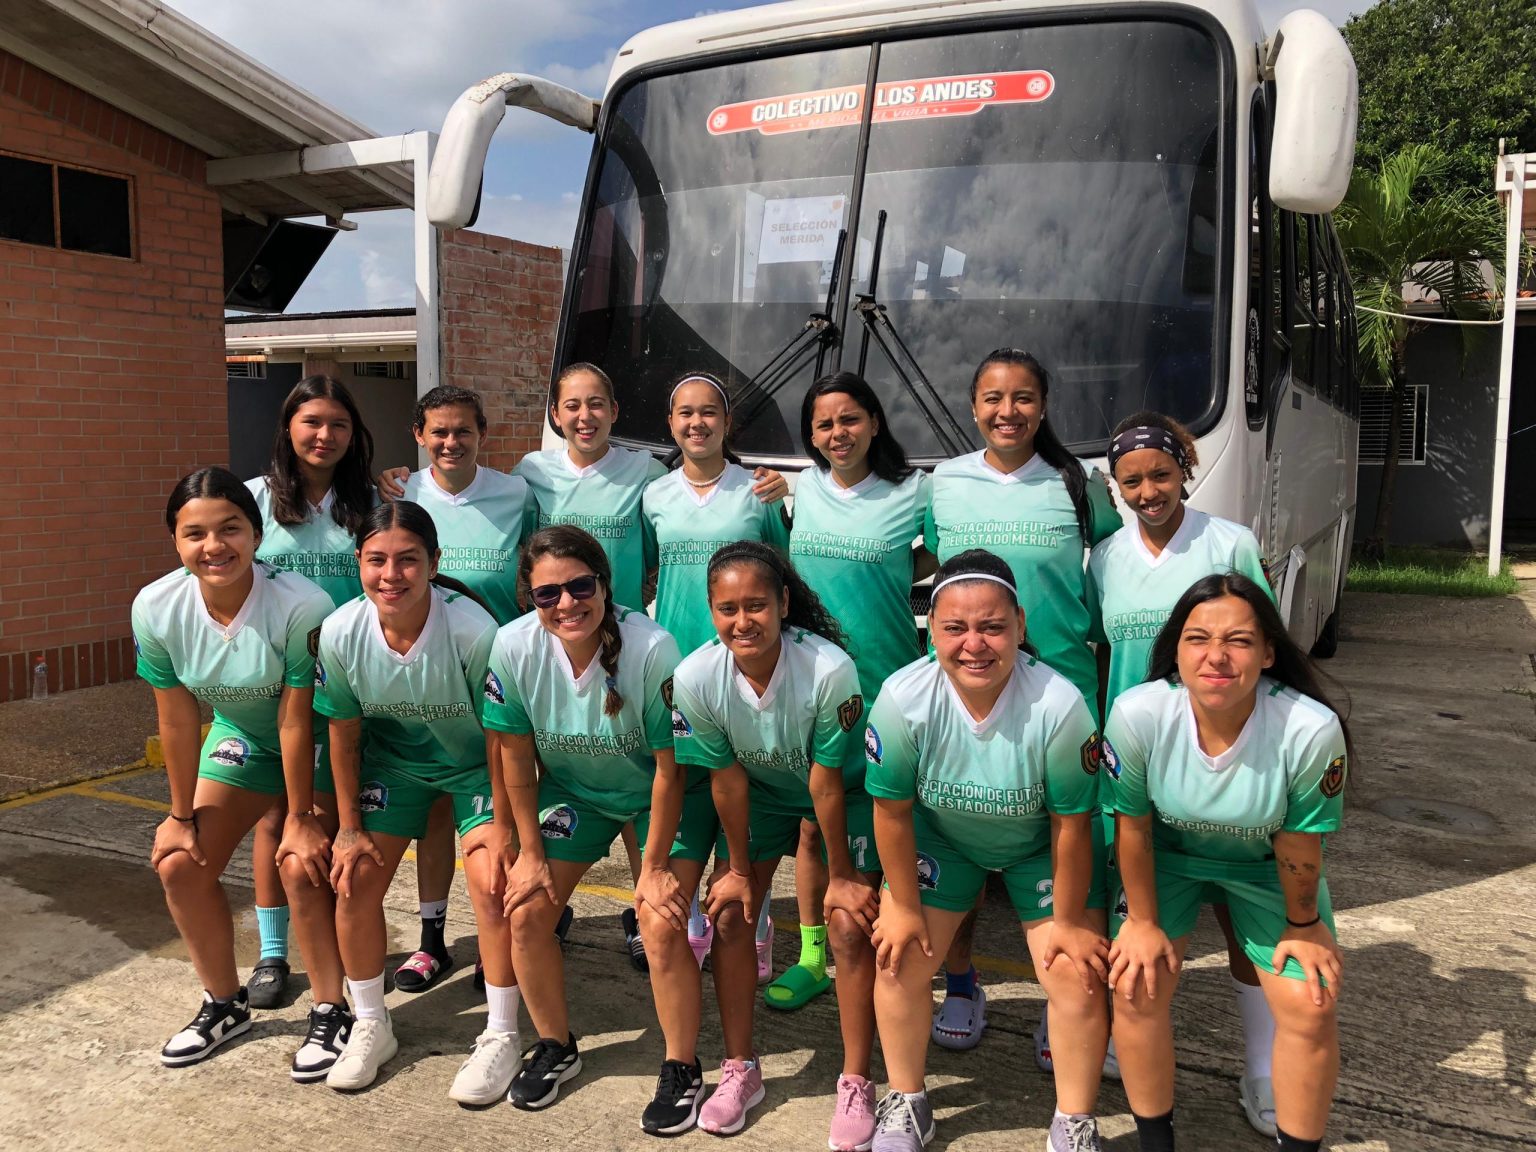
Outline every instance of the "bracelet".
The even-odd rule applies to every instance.
[[[1298,922],[1287,917],[1286,921],[1288,925],[1294,928],[1301,929],[1308,928],[1319,923],[1321,919],[1321,915],[1316,915],[1310,920],[1303,922]]]
[[[196,825],[196,813],[190,816],[184,817],[176,816],[172,811],[170,818],[180,823]]]

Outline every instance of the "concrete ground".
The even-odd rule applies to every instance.
[[[655,1147],[637,1128],[662,1053],[646,982],[627,965],[617,924],[629,881],[621,860],[600,863],[579,893],[565,965],[574,1026],[582,1040],[585,1072],[547,1113],[459,1110],[444,1095],[485,1011],[470,985],[473,922],[460,884],[449,919],[459,966],[448,982],[421,997],[389,994],[402,1050],[372,1090],[350,1097],[289,1082],[286,1065],[302,1031],[306,1003],[259,1015],[250,1035],[203,1066],[168,1072],[157,1061],[158,1046],[193,1014],[197,984],[145,859],[167,795],[161,775],[142,769],[0,801],[0,918],[13,960],[0,989],[0,1137],[5,1148],[108,1149],[187,1144],[209,1149],[488,1148],[635,1149]],[[1343,1065],[1327,1147],[1338,1152],[1439,1152],[1536,1148],[1536,674],[1536,583],[1522,597],[1491,601],[1350,595],[1340,653],[1327,667],[1348,691],[1356,752],[1347,829],[1329,845],[1329,874],[1346,961],[1341,1010]],[[990,1030],[975,1053],[932,1053],[929,1085],[941,1124],[935,1147],[975,1152],[1042,1146],[1053,1103],[1050,1081],[1034,1068],[1030,1039],[1043,997],[1026,975],[1021,935],[995,899],[978,930],[978,961],[989,991]],[[1219,939],[1208,919],[1199,930],[1176,1007],[1180,1149],[1263,1149],[1235,1104],[1241,1041]],[[79,780],[135,757],[153,712],[143,686],[120,686],[101,698],[88,694],[0,706],[0,781]],[[830,995],[796,1014],[757,1014],[769,1095],[738,1142],[749,1147],[822,1148],[840,1061],[835,1009]],[[392,948],[404,954],[416,938],[414,880],[408,863],[390,895]],[[1099,1106],[1109,1150],[1131,1152],[1136,1144],[1122,1090],[1107,1082]],[[237,858],[229,888],[239,910],[241,964],[257,957],[247,858]],[[700,1052],[707,1066],[719,1059],[720,1035],[707,1001]],[[795,920],[787,867],[773,909],[781,925]],[[794,929],[778,934],[777,966],[793,962]],[[681,1145],[704,1149],[715,1138],[693,1132]]]

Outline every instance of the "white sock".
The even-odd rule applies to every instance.
[[[347,980],[355,1018],[360,1020],[364,1019],[387,1020],[388,1016],[384,1001],[384,972],[369,980],[361,981]]]
[[[485,990],[487,999],[488,1009],[487,1029],[494,1031],[514,1033],[518,1033],[518,1010],[521,998],[519,986],[499,987],[487,983]]]
[[[701,938],[706,935],[707,930],[704,916],[696,893],[693,898],[690,910],[690,917],[688,927],[688,934],[696,938]]]
[[[766,907],[759,909],[756,927],[756,941],[760,943],[767,940],[771,927],[771,920]]]
[[[1238,1003],[1245,1045],[1245,1075],[1251,1078],[1270,1078],[1272,1074],[1272,1058],[1275,1033],[1275,1023],[1262,988],[1246,985],[1234,979],[1232,983]]]
[[[420,901],[420,918],[424,920],[431,920],[435,921],[445,919],[448,906],[448,899],[434,901]]]

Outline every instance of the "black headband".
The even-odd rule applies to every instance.
[[[1154,426],[1137,426],[1126,430],[1113,438],[1108,450],[1108,466],[1112,476],[1118,459],[1131,452],[1146,448],[1156,449],[1170,455],[1186,475],[1191,471],[1187,450],[1179,439],[1166,429]]]

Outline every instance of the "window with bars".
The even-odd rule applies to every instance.
[[[1386,389],[1364,389],[1360,394],[1359,463],[1364,464],[1382,464],[1386,461],[1393,396]],[[1425,464],[1427,456],[1427,385],[1414,385],[1407,389],[1400,436],[1398,460],[1400,464]]]
[[[226,364],[227,377],[233,379],[265,379],[267,375],[267,365],[265,360],[229,360]]]
[[[389,361],[387,362],[357,362],[352,365],[353,374],[357,377],[366,378],[407,379],[409,375],[407,361]]]

